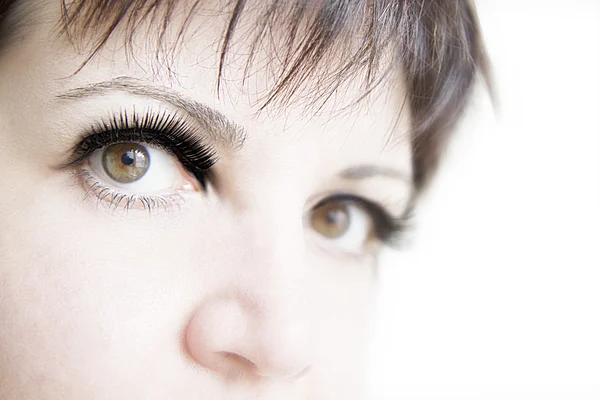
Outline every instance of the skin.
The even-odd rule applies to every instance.
[[[315,116],[296,106],[257,115],[257,93],[271,81],[265,69],[258,68],[245,86],[240,84],[242,71],[234,61],[226,67],[227,85],[219,97],[215,91],[217,57],[214,46],[223,25],[219,18],[197,17],[195,35],[188,37],[172,67],[175,79],[144,57],[147,40],[141,34],[134,39],[135,62],[124,49],[119,31],[89,64],[73,75],[86,56],[65,39],[53,34],[60,12],[58,0],[36,5],[35,21],[0,57],[0,250],[0,399],[353,399],[361,397],[364,359],[373,300],[378,244],[349,249],[340,241],[326,239],[311,223],[311,207],[334,193],[350,193],[377,203],[394,215],[401,215],[411,196],[410,146],[401,133],[409,130],[406,116],[395,125],[403,94],[402,85],[391,82],[364,103],[342,113],[334,111],[341,104],[349,103],[361,93],[359,87],[348,86]],[[174,189],[182,199],[175,208],[149,211],[114,209],[91,195],[84,199],[86,189],[73,173],[78,167],[62,167],[88,127],[125,109],[186,113],[166,101],[116,88],[70,100],[58,97],[99,82],[111,82],[126,75],[128,82],[160,89],[214,108],[247,132],[243,145],[233,148],[213,137],[219,160],[214,168],[217,181],[205,195],[191,176],[178,168]],[[340,172],[366,165],[395,173],[351,175]],[[348,232],[358,236],[371,230],[368,214],[366,224],[351,218]],[[394,146],[386,146],[392,126],[397,139]],[[231,51],[240,53],[245,42],[238,40]]]

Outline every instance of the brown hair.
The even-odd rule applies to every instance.
[[[261,4],[249,6],[247,0],[224,0],[224,11],[228,17],[220,45],[219,86],[230,46],[241,28],[244,15],[253,14],[252,32],[242,31],[254,39],[245,67],[251,67],[256,49],[274,36],[284,43],[283,57],[276,59],[282,64],[280,76],[265,97],[263,106],[288,103],[296,90],[311,79],[317,70],[327,70],[326,76],[319,77],[319,89],[314,91],[314,104],[327,100],[341,84],[360,77],[364,80],[364,94],[371,92],[391,73],[401,74],[407,89],[407,99],[412,119],[411,138],[415,186],[418,191],[424,187],[435,170],[445,143],[466,105],[478,72],[487,80],[486,58],[474,7],[469,0],[266,0]],[[67,36],[73,44],[83,43],[88,55],[86,63],[101,49],[118,27],[126,31],[126,44],[130,45],[143,20],[156,28],[157,48],[173,56],[181,39],[166,46],[165,33],[174,12],[183,2],[176,0],[62,0],[62,16],[58,30],[59,34]],[[21,5],[26,6],[27,0],[0,0],[0,48],[9,42],[11,17]],[[178,38],[183,39],[191,18],[200,6],[201,0],[188,0],[183,24],[178,30]],[[339,57],[332,68],[331,56],[334,52]]]

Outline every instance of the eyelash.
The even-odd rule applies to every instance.
[[[139,204],[143,210],[151,211],[160,208],[167,210],[180,206],[183,201],[181,195],[175,193],[162,195],[125,194],[102,184],[86,170],[79,170],[73,175],[88,188],[83,198],[84,200],[94,194],[98,204],[104,202],[108,203],[109,208],[116,209],[122,207],[127,210],[131,209],[135,204]]]
[[[81,140],[74,150],[72,159],[65,166],[75,166],[81,164],[95,151],[112,144],[123,142],[131,142],[144,143],[158,147],[177,158],[181,165],[196,178],[202,189],[206,191],[207,185],[210,180],[210,170],[218,160],[217,154],[213,147],[206,145],[198,136],[194,134],[192,126],[182,117],[177,114],[170,114],[165,111],[156,114],[149,110],[142,116],[135,112],[130,116],[125,110],[107,121],[103,121],[91,127],[88,133],[84,134]]]
[[[377,240],[391,247],[399,247],[402,243],[403,238],[412,225],[413,217],[413,207],[409,206],[403,214],[399,216],[394,216],[384,209],[384,207],[374,202],[353,194],[342,193],[333,195],[326,198],[317,203],[313,208],[314,210],[331,202],[337,202],[343,204],[353,204],[363,209],[372,217],[374,230]]]

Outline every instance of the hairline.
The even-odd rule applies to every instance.
[[[36,19],[34,16],[36,10],[31,6],[32,0],[5,0],[5,9],[3,14],[0,14],[0,57],[4,54],[9,47],[11,47],[18,38],[25,34],[27,28],[34,24]]]

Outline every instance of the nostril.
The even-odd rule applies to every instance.
[[[301,378],[309,372],[312,367],[308,366],[303,369],[297,372],[284,373],[280,371],[280,373],[266,373],[258,369],[257,370],[257,375],[262,378],[272,379],[276,378],[280,380],[297,380]]]
[[[221,364],[219,370],[229,379],[238,379],[242,377],[253,379],[267,378],[270,379],[274,378],[285,379],[298,379],[307,373],[311,368],[308,366],[301,370],[296,372],[287,371],[287,375],[284,371],[269,371],[265,368],[261,368],[255,363],[249,359],[239,354],[232,352],[223,351],[217,353],[220,359]]]
[[[224,359],[233,364],[238,365],[242,368],[252,371],[255,371],[257,368],[256,364],[247,358],[235,353],[231,352],[220,352]]]
[[[250,360],[238,354],[231,352],[223,351],[218,353],[221,364],[219,370],[229,379],[238,379],[242,377],[258,377],[258,366]]]

